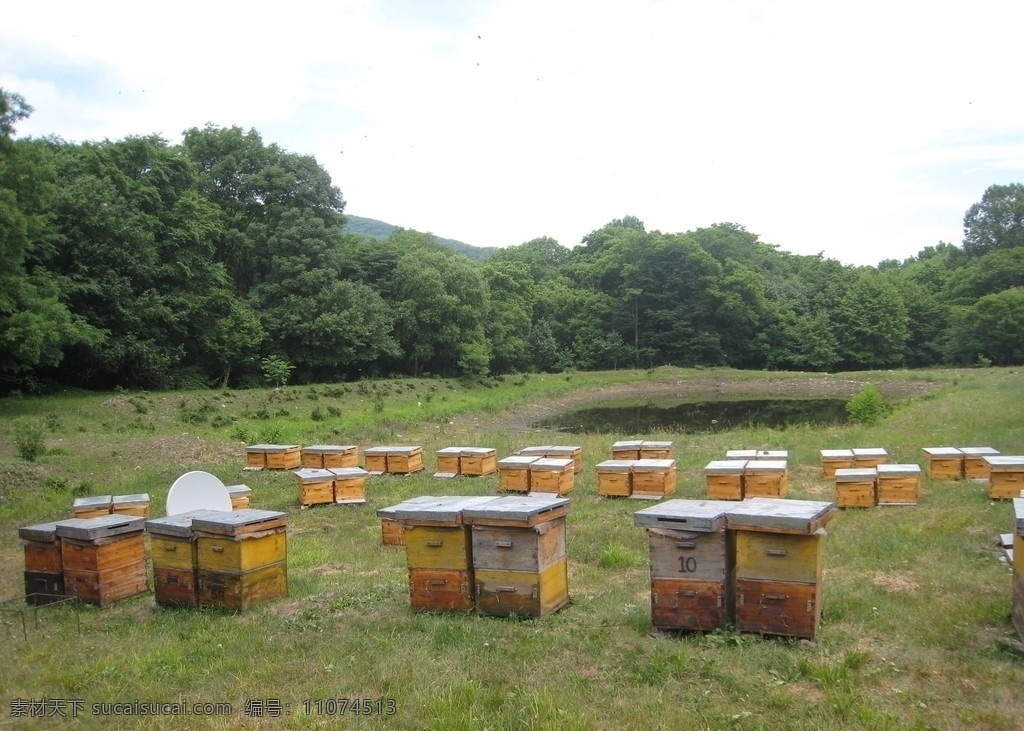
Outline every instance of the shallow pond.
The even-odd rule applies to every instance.
[[[662,431],[681,433],[715,432],[754,426],[762,426],[775,428],[798,424],[821,425],[845,423],[847,419],[844,399],[804,399],[777,399],[718,400],[690,402],[655,400],[627,404],[621,403],[594,405],[560,414],[535,423],[533,427],[550,429],[578,434],[596,433],[603,434],[641,434]]]

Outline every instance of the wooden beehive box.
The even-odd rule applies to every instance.
[[[462,447],[448,447],[437,450],[435,454],[436,460],[435,477],[453,477],[459,475],[461,471],[461,461]]]
[[[963,454],[963,470],[965,478],[978,481],[987,481],[989,477],[989,470],[987,462],[985,462],[984,457],[999,455],[999,451],[991,447],[961,447],[960,450]]]
[[[412,504],[436,501],[434,496],[419,496],[394,505],[378,509],[377,514],[381,522],[381,529],[382,545],[404,546],[404,529],[397,516],[397,512],[408,504]]]
[[[367,502],[366,489],[366,483],[370,473],[359,467],[339,467],[326,470],[333,474],[333,499],[336,504],[362,504]]]
[[[390,473],[401,474],[408,474],[417,472],[424,469],[421,446],[400,446],[391,448],[387,456],[387,470]]]
[[[991,499],[1004,499],[1019,498],[1024,490],[1024,456],[1016,455],[994,455],[983,457],[989,469],[989,481],[988,494]]]
[[[631,459],[624,460],[615,459],[603,461],[596,465],[597,483],[597,493],[602,496],[619,497],[629,497],[632,491],[632,466],[635,460]]]
[[[363,452],[364,467],[370,474],[382,474],[387,472],[387,459],[390,447],[384,446],[365,448]]]
[[[215,518],[219,512],[199,510],[190,512],[148,520],[145,527],[149,535],[154,578],[154,597],[157,604],[164,606],[177,606],[198,607],[198,576],[197,543],[192,524],[194,517],[208,515]]]
[[[323,469],[358,466],[359,457],[357,445],[312,445],[301,448],[301,462],[303,466]]]
[[[633,466],[633,489],[630,497],[634,499],[641,499],[658,500],[676,491],[676,461],[672,459],[638,459]]]
[[[108,515],[104,516],[58,521],[56,531],[61,543],[61,555],[66,593],[86,603],[103,606],[148,590],[144,536],[145,519],[136,516]]]
[[[575,480],[574,463],[571,458],[541,458],[534,461],[529,465],[530,477],[530,493],[540,493],[560,495],[566,494],[573,489]]]
[[[744,468],[743,483],[744,496],[749,497],[785,498],[788,494],[788,463],[784,460],[755,459],[747,461]]]
[[[672,441],[645,441],[641,443],[639,450],[639,459],[674,459],[676,455],[674,445]]]
[[[497,454],[496,449],[479,447],[461,447],[460,468],[461,474],[469,476],[481,476],[491,474],[497,471]]]
[[[149,514],[151,501],[148,493],[141,493],[139,494],[133,494],[113,496],[111,504],[111,514],[129,515],[148,518]]]
[[[921,449],[924,455],[928,477],[935,479],[961,479],[964,474],[964,454],[960,449],[952,447],[931,447]]]
[[[1012,609],[1011,614],[1012,622],[1020,638],[1024,641],[1024,558],[1017,557],[1024,557],[1024,498],[1017,497],[1013,499],[1013,504],[1015,519],[1014,542],[1014,554],[1012,586]]]
[[[498,460],[499,484],[501,491],[527,493],[531,491],[530,474],[530,465],[542,457],[533,456],[514,455]]]
[[[712,500],[741,500],[744,495],[744,472],[747,460],[733,460],[714,460],[705,465],[704,472],[708,498]]]
[[[302,467],[301,445],[262,444],[257,444],[246,447],[247,461],[247,467],[251,469],[293,470]]]
[[[727,514],[727,527],[734,532],[736,548],[734,572],[735,610],[735,628],[739,631],[814,639],[820,621],[822,606],[823,549],[824,527],[834,513],[835,503],[764,498],[752,498],[739,504]]]
[[[216,607],[237,611],[242,611],[256,604],[288,595],[287,568],[285,560],[243,572],[215,571],[201,568],[197,571],[199,590],[199,607]]]
[[[836,503],[839,508],[870,508],[877,505],[877,468],[838,468],[834,470],[834,478],[836,486],[837,498]]]
[[[573,467],[574,473],[578,474],[583,468],[582,451],[582,447],[577,446],[553,445],[548,447],[544,455],[546,458],[561,459],[571,459],[573,462]]]
[[[731,540],[725,528],[725,513],[735,505],[726,501],[671,500],[633,513],[635,525],[647,528],[650,554],[651,596],[651,616],[654,627],[675,630],[711,630],[725,628],[730,624],[732,616],[732,593],[729,588],[732,560]]]
[[[466,508],[463,512],[465,522],[472,526],[474,548],[473,563],[476,606],[482,613],[495,616],[544,617],[565,605],[569,600],[567,561],[565,550],[565,517],[569,510],[569,500],[564,498],[509,496]],[[480,554],[475,553],[479,544]]]
[[[854,458],[854,467],[875,467],[888,461],[889,457],[886,449],[882,448],[853,448]]]
[[[334,474],[330,470],[307,467],[295,470],[294,475],[298,484],[299,492],[299,506],[304,509],[318,504],[329,504],[334,502]]]
[[[916,464],[898,464],[888,463],[878,465],[876,469],[877,475],[877,499],[878,505],[915,505],[919,502],[921,475],[921,468]]]
[[[18,534],[23,546],[25,598],[28,604],[43,605],[59,601],[65,597],[61,543],[56,531],[57,522],[50,522],[19,528]]]
[[[642,444],[642,440],[626,440],[613,443],[611,450],[613,460],[636,460],[640,458],[640,448]]]
[[[853,469],[855,466],[855,457],[852,449],[821,449],[820,455],[823,478],[830,480],[835,479],[837,469]]]
[[[242,483],[238,485],[227,486],[227,490],[231,501],[232,510],[241,510],[251,507],[251,497],[252,489]]]
[[[101,495],[99,496],[90,496],[75,498],[73,502],[73,513],[75,518],[90,518],[103,516],[111,513],[113,495]]]

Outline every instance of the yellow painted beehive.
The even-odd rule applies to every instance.
[[[564,495],[571,491],[574,487],[575,478],[574,473],[574,461],[570,458],[540,458],[529,464],[530,478],[530,493],[543,493],[559,495]]]
[[[328,470],[313,468],[302,468],[293,472],[299,487],[299,501],[300,507],[305,508],[320,504],[328,504],[334,502],[334,474]]]
[[[333,501],[337,504],[362,504],[367,501],[366,490],[366,483],[370,473],[359,467],[339,467],[326,470],[333,475]]]

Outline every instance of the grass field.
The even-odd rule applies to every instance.
[[[437,379],[388,381],[268,390],[177,393],[80,393],[0,400],[0,592],[5,660],[0,667],[0,728],[274,729],[279,728],[414,729],[831,729],[1024,729],[1024,660],[1012,650],[1011,575],[995,539],[1013,529],[1012,503],[989,501],[984,483],[923,479],[920,505],[840,511],[827,527],[823,619],[815,642],[728,632],[674,634],[651,629],[647,536],[631,515],[651,503],[598,497],[593,465],[610,457],[611,442],[631,438],[674,440],[679,468],[677,497],[704,498],[703,465],[732,448],[787,449],[791,498],[834,500],[834,486],[820,477],[819,449],[884,446],[894,461],[922,463],[922,446],[991,446],[1006,454],[1024,454],[1024,376],[1016,369],[907,371],[820,375],[664,368],[655,370],[520,376],[471,385]],[[158,517],[173,479],[190,470],[207,470],[227,483],[251,486],[254,507],[288,512],[288,596],[240,612],[161,609],[149,593],[106,607],[57,608],[24,613],[20,526],[67,517],[75,495],[149,493]],[[433,479],[434,451],[447,446],[493,446],[502,458],[521,446],[579,444],[585,451],[568,518],[569,606],[539,621],[410,611],[404,550],[382,545],[377,509],[416,495],[496,495],[498,477]],[[868,381],[877,384],[895,411],[877,425],[741,429],[724,433],[570,435],[528,428],[533,418],[593,398],[794,394],[852,396]],[[296,482],[289,472],[244,472],[245,445],[260,442],[306,444],[419,444],[428,468],[417,475],[371,477],[367,505],[298,508]],[[168,704],[165,715],[113,715],[132,703]],[[38,453],[32,462],[19,457],[34,436]]]

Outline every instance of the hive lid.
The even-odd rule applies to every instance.
[[[855,448],[852,450],[856,458],[857,457],[887,457],[888,454],[885,448]]]
[[[415,521],[459,525],[464,522],[464,511],[471,507],[494,501],[500,499],[492,496],[445,496],[434,498],[430,501],[415,502],[407,501],[394,506],[394,518],[400,521]]]
[[[348,452],[357,449],[357,445],[312,445],[301,448],[303,452],[318,453]]]
[[[377,516],[383,519],[397,520],[396,511],[408,505],[414,505],[420,503],[427,503],[441,499],[433,496],[419,496],[408,499],[396,504],[378,509]]]
[[[787,469],[787,460],[754,459],[746,462],[745,473],[758,472],[785,472]]]
[[[257,444],[246,447],[247,451],[279,452],[300,449],[300,445],[261,444]]]
[[[708,463],[704,469],[704,474],[742,474],[744,468],[748,460],[731,459],[733,460],[714,460]]]
[[[352,466],[354,467],[344,467],[328,468],[326,471],[330,473],[334,478],[353,478],[369,476],[371,473],[363,468]]]
[[[919,465],[911,463],[890,463],[878,465],[876,469],[879,476],[886,475],[914,475],[922,473]]]
[[[1015,527],[1017,535],[1024,537],[1024,498],[1013,498],[1013,505],[1015,516]]]
[[[74,509],[82,508],[111,506],[113,498],[113,495],[101,495],[99,496],[89,496],[74,498],[73,505]]]
[[[788,460],[788,450],[755,450],[754,459],[759,461],[770,460]]]
[[[422,446],[408,445],[403,446],[395,446],[387,447],[389,454],[411,454],[422,450]]]
[[[193,518],[209,515],[216,518],[224,513],[218,511],[197,510],[190,512],[146,520],[145,527],[147,531],[152,534],[187,538],[193,536]]]
[[[641,443],[641,447],[662,448],[667,448],[673,446],[673,441],[654,441],[646,440]]]
[[[960,449],[952,447],[929,447],[921,449],[926,454],[933,457],[958,457],[963,454]]]
[[[333,472],[327,469],[305,467],[292,472],[298,480],[302,482],[308,482],[330,480],[334,478]]]
[[[820,452],[821,457],[825,459],[832,458],[854,458],[854,453],[852,449],[822,449]]]
[[[747,460],[756,458],[757,450],[747,449],[740,450],[726,450],[726,459],[743,459]]]
[[[193,527],[195,531],[222,534],[232,534],[247,528],[260,529],[263,523],[268,528],[285,524],[287,520],[287,514],[282,512],[256,509],[245,509],[231,512],[217,511],[208,511],[207,515],[193,516]]]
[[[243,484],[238,485],[230,486],[225,487],[230,495],[237,495],[248,494],[252,493],[251,488]]]
[[[465,523],[473,524],[485,524],[491,521],[519,523],[528,526],[545,521],[552,517],[564,515],[568,510],[570,503],[569,498],[539,496],[506,496],[465,509],[463,513]]]
[[[983,456],[983,460],[992,468],[1003,469],[1009,468],[1014,469],[1024,467],[1024,456],[1020,455],[990,455]]]
[[[548,469],[565,469],[573,466],[574,462],[572,459],[564,458],[546,458],[537,458],[530,466],[531,468]]]
[[[537,461],[541,457],[522,455],[513,455],[502,459],[497,462],[499,467],[521,467],[528,466]]]
[[[832,516],[835,510],[835,504],[831,502],[809,501],[778,498],[760,498],[750,498],[732,506],[726,517],[727,527],[731,529],[762,530],[771,532],[812,533],[822,527]]]
[[[464,448],[462,447],[447,447],[440,449],[436,450],[436,455],[441,456],[460,456]]]
[[[643,444],[643,440],[626,440],[624,441],[618,441],[612,444],[612,449],[638,449]]]
[[[676,464],[676,459],[639,459],[634,462],[634,471],[662,471],[674,469]]]
[[[19,538],[26,540],[31,540],[43,542],[54,542],[57,538],[57,521],[56,521],[20,527],[18,531]]]
[[[146,504],[151,503],[149,493],[140,493],[138,494],[117,495],[112,497],[112,504],[117,505],[125,505]]]
[[[999,451],[991,447],[961,447],[960,450],[965,456],[975,456],[979,457],[989,455],[996,455],[1000,454]]]
[[[121,535],[130,535],[144,530],[146,519],[139,516],[131,516],[117,514],[88,518],[77,518],[62,520],[57,522],[56,532],[59,537],[83,540],[93,540]]]
[[[840,468],[835,470],[835,479],[837,483],[846,482],[860,482],[866,480],[875,480],[878,471],[874,467],[866,468]]]
[[[597,464],[596,467],[599,470],[603,469],[613,471],[627,471],[631,469],[636,460],[620,460],[612,459],[610,460],[605,460]]]
[[[463,447],[460,454],[474,456],[486,456],[496,453],[496,449],[479,447]]]
[[[547,453],[551,455],[574,454],[582,451],[582,446],[553,445],[547,448]]]
[[[517,455],[538,455],[543,456],[553,445],[544,445],[542,446],[533,446],[521,448],[514,453]]]
[[[714,532],[724,529],[726,525],[726,513],[736,507],[736,503],[729,501],[674,499],[634,512],[634,523],[639,526],[703,532]]]

